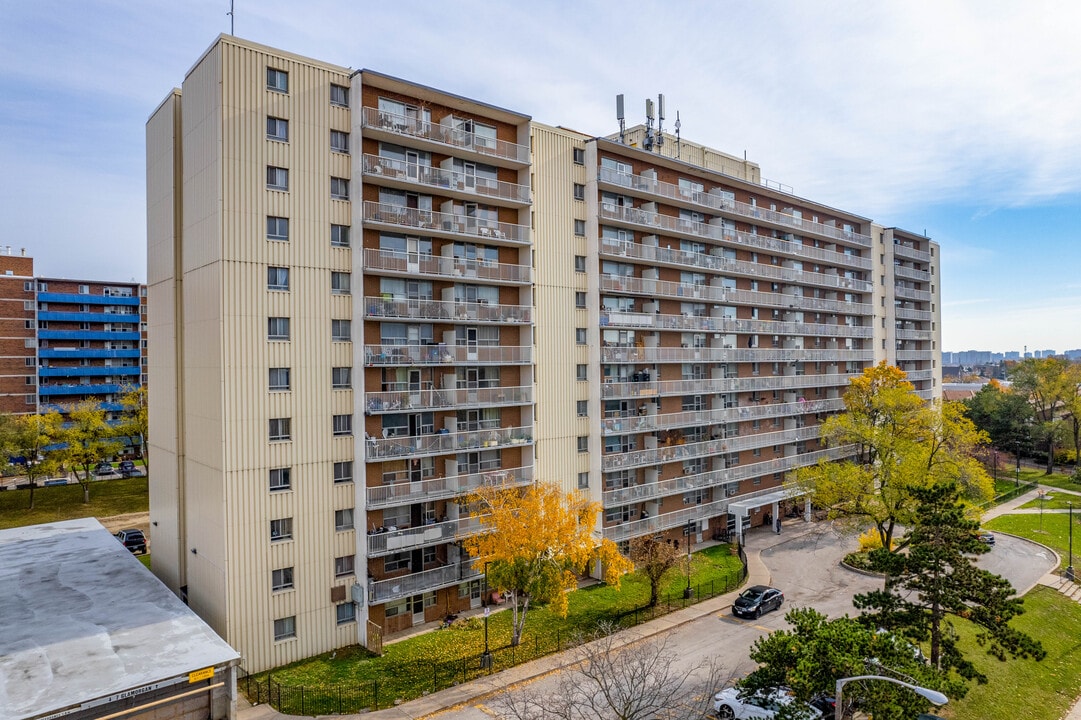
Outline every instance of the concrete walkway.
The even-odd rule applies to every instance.
[[[511,686],[527,682],[557,671],[570,664],[574,653],[561,652],[416,699],[388,709],[353,715],[331,716],[371,720],[418,720],[483,700]],[[617,646],[624,646],[667,631],[692,621],[728,610],[739,591],[734,591],[673,612],[617,634]],[[771,584],[771,575],[761,558],[762,550],[813,530],[814,523],[790,520],[784,527],[783,534],[777,535],[765,529],[756,529],[747,535],[745,548],[748,559],[748,577],[746,585]],[[283,720],[296,717],[279,713],[267,705],[250,706],[242,695],[238,695],[238,720]],[[1039,490],[1065,492],[1057,488],[1042,487],[988,510],[983,515],[984,520],[1015,512],[1022,505],[1038,497]],[[1050,571],[1039,582],[1081,602],[1081,587]],[[1081,720],[1081,700],[1079,700],[1062,720]],[[1023,595],[1032,588],[1019,589]]]

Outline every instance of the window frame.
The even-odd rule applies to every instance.
[[[346,201],[350,200],[350,188],[349,179],[331,176],[330,193],[332,199],[342,200]]]
[[[268,472],[268,488],[270,492],[292,491],[291,476],[291,467],[279,467],[277,468],[270,468]]]
[[[267,266],[267,290],[272,291],[290,291],[289,276],[289,268],[281,266]]]
[[[585,453],[589,452],[588,436],[577,436],[577,453]]]
[[[347,225],[331,224],[330,243],[332,247],[340,247],[347,248],[351,247],[351,240],[350,235],[351,226]]]
[[[586,237],[586,221],[582,219],[574,219],[574,235],[578,237]]]
[[[332,428],[333,436],[338,437],[349,436],[353,436],[353,416],[350,412],[349,414],[337,414],[332,416]]]
[[[342,484],[354,482],[354,461],[350,460],[344,461],[335,461],[332,468],[333,484]],[[344,474],[348,471],[348,475]]]
[[[268,90],[288,94],[289,90],[289,72],[268,66],[266,69],[266,85]]]
[[[291,336],[290,318],[278,316],[268,316],[267,337],[268,341],[289,341]],[[282,331],[284,326],[284,332]]]
[[[270,520],[270,539],[272,543],[285,541],[293,539],[293,517],[275,518]],[[277,526],[277,533],[274,532]]]
[[[332,323],[331,336],[332,342],[352,342],[352,332],[351,321],[348,319],[332,319]],[[346,331],[343,335],[342,331],[343,327]]]
[[[572,156],[573,158],[573,163],[577,165],[585,165],[585,150],[582,148],[573,148]]]
[[[268,115],[266,119],[266,136],[267,140],[282,142],[289,142],[289,123],[288,119]]]
[[[273,569],[271,582],[272,588],[272,592],[279,592],[295,588],[295,575],[294,566]]]
[[[284,417],[280,418],[270,418],[268,425],[268,436],[270,442],[280,442],[291,441],[291,417]]]
[[[330,104],[335,106],[349,108],[349,101],[350,87],[331,83],[330,86]],[[340,97],[339,99],[335,97],[337,90]]]
[[[335,557],[334,566],[335,578],[340,578],[354,576],[356,573],[356,554]]]
[[[344,508],[335,510],[335,530],[338,532],[353,530],[355,529],[355,508]]]
[[[585,201],[585,193],[586,185],[579,183],[573,183],[573,196],[575,200],[580,201]]]
[[[277,642],[296,638],[296,615],[280,618],[273,620],[274,626],[274,641]]]
[[[352,389],[352,366],[341,366],[339,367],[332,367],[332,389]],[[344,381],[342,378],[344,375]]]
[[[336,625],[345,625],[357,622],[356,611],[356,605],[351,601],[336,604]],[[343,609],[348,611],[344,614],[348,616],[343,618]]]
[[[330,150],[333,152],[346,155],[350,154],[350,150],[349,146],[350,136],[349,132],[331,129],[330,132]],[[341,141],[336,144],[336,140]]]
[[[267,189],[277,191],[288,192],[289,188],[289,169],[283,167],[271,165],[267,165],[266,182]]]
[[[283,241],[287,242],[289,239],[289,218],[286,217],[266,215],[267,222],[266,239],[274,241]],[[281,231],[284,227],[284,232]]]
[[[291,391],[291,373],[289,367],[272,367],[268,369],[268,390],[272,392]]]
[[[351,273],[343,271],[331,271],[331,294],[338,295],[351,295]]]

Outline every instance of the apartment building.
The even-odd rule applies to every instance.
[[[895,359],[929,374],[920,393],[938,394],[933,242],[765,185],[756,164],[686,141],[645,148],[646,128],[633,128],[622,137],[596,137],[531,122],[529,116],[369,70],[356,71],[221,35],[147,123],[150,381],[157,389],[150,407],[154,571],[245,656],[244,669],[256,671],[405,629],[481,603],[481,574],[459,541],[479,528],[461,499],[479,485],[519,486],[543,479],[586,492],[605,508],[597,533],[621,542],[646,533],[696,541],[761,523],[765,512],[778,516],[785,472],[835,454],[818,443],[819,421],[838,409],[848,379],[878,360]]]
[[[19,414],[60,410],[90,398],[96,401],[115,415],[121,410],[120,398],[131,388],[145,384],[145,286],[138,284],[34,276],[33,259],[22,251],[16,256],[9,247],[0,250],[0,305],[3,309],[3,338],[0,347],[0,412]]]

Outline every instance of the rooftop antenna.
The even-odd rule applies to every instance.
[[[654,144],[654,132],[653,128],[654,116],[654,105],[652,99],[646,98],[646,127],[645,136],[643,142],[643,146],[646,151],[652,151]]]
[[[230,35],[235,35],[235,27],[234,4],[234,0],[230,0],[230,9],[228,13],[226,13],[230,18]]]
[[[663,122],[665,118],[665,111],[664,94],[658,94],[658,103],[657,101],[658,116],[657,135],[656,144],[659,153],[661,147],[664,143],[663,128]]]
[[[677,115],[676,120],[674,125],[676,138],[676,158],[681,160],[680,136],[680,132],[681,124],[679,115],[679,111],[677,109]]]
[[[617,94],[616,99],[616,112],[619,128],[620,143],[625,145],[625,125],[624,102],[624,94]]]

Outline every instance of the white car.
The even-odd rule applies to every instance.
[[[721,720],[772,720],[782,707],[797,702],[788,688],[778,688],[771,691],[767,690],[757,692],[740,699],[740,689],[731,687],[718,692],[714,698],[714,711]],[[822,717],[822,712],[811,705],[801,704],[805,709],[804,717],[810,720],[817,720]]]

